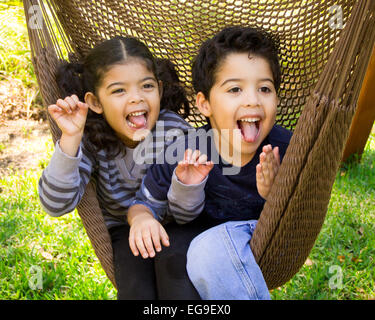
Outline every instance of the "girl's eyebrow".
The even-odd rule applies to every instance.
[[[115,83],[110,83],[112,84],[108,85],[106,89],[108,89],[113,86],[118,85],[123,85],[127,83],[123,82],[113,82]],[[145,81],[150,80],[156,81],[156,79],[155,78],[150,76],[151,77],[146,77],[139,81],[139,83],[141,83]]]

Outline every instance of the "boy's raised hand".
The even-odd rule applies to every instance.
[[[279,147],[275,147],[273,150],[271,145],[264,146],[261,154],[260,155],[260,161],[256,168],[256,180],[258,192],[262,198],[266,199],[269,193],[274,182],[274,180],[278,172],[280,165]]]
[[[88,110],[88,106],[86,103],[79,101],[79,99],[76,95],[72,95],[65,98],[64,100],[60,99],[59,98],[55,104],[48,106],[48,111],[56,123],[63,133],[70,136],[73,136],[84,133],[83,132],[86,120]]]
[[[176,175],[179,181],[187,185],[198,184],[202,182],[206,177],[213,167],[214,165],[212,161],[207,161],[207,156],[203,154],[201,155],[199,150],[192,151],[191,149],[186,149],[184,156],[184,160],[180,161],[176,169]]]

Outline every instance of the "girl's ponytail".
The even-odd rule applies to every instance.
[[[64,97],[69,96],[74,94],[77,95],[80,101],[84,101],[85,91],[83,77],[84,68],[82,63],[68,63],[67,61],[61,60],[60,64],[57,71],[56,77],[57,83],[61,91],[61,95]]]
[[[157,58],[155,60],[156,64],[156,68],[157,78],[163,82],[163,91],[161,100],[160,104],[160,108],[170,110],[181,114],[181,116],[185,118],[189,115],[190,107],[189,102],[186,95],[186,92],[180,81],[178,76],[174,64],[170,60]]]

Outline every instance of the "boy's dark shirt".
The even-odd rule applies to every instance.
[[[279,146],[280,161],[282,161],[287,149],[292,133],[288,130],[278,125],[274,125],[269,134],[260,145],[251,161],[240,169],[239,173],[232,175],[223,175],[223,169],[233,167],[225,163],[221,157],[217,157],[213,159],[219,158],[219,163],[215,163],[214,167],[210,172],[205,187],[205,202],[202,214],[205,215],[216,224],[232,220],[247,220],[258,219],[263,208],[265,201],[258,193],[256,185],[256,166],[259,162],[259,156],[264,145],[271,144],[273,148]],[[150,167],[144,180],[144,185],[154,198],[158,200],[166,200],[174,169],[177,165],[166,164],[155,164]],[[214,140],[209,138],[208,141],[207,154],[208,160],[212,159],[211,149],[217,152],[215,147],[211,148],[211,144]],[[204,129],[207,133],[212,127],[208,124],[198,129]],[[196,139],[196,148],[199,149],[199,139]]]

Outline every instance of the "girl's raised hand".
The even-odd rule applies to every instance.
[[[210,172],[214,165],[212,161],[207,161],[207,155],[201,155],[199,150],[192,151],[191,149],[186,149],[184,156],[184,160],[180,161],[176,169],[176,175],[179,181],[185,184],[189,185],[194,184],[198,184],[202,182]]]
[[[271,145],[267,145],[263,147],[263,151],[260,155],[260,161],[256,168],[256,181],[258,192],[262,198],[266,199],[269,193],[274,182],[274,180],[278,172],[280,165],[279,147],[275,147],[273,150]]]
[[[59,98],[55,104],[48,106],[48,111],[60,129],[61,129],[62,133],[70,136],[81,135],[83,134],[85,124],[88,110],[88,105],[85,103],[80,101],[76,95],[72,95],[65,98],[64,100],[60,99]]]

